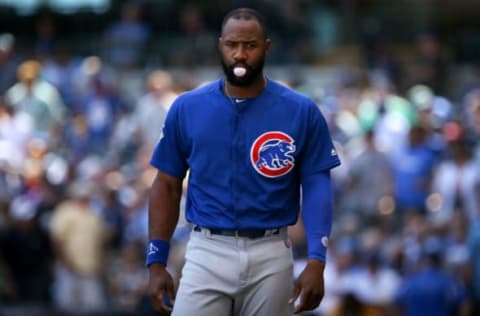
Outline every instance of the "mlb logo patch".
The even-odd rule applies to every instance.
[[[250,157],[252,165],[258,173],[266,177],[272,178],[281,176],[286,174],[292,170],[295,164],[295,159],[293,155],[295,151],[294,139],[287,134],[279,131],[271,131],[263,134],[256,138],[251,148]]]

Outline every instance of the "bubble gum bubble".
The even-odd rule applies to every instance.
[[[246,69],[242,67],[235,67],[233,71],[236,76],[241,77],[245,75],[246,73]]]

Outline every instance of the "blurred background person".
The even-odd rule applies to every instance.
[[[38,202],[33,194],[26,194],[15,197],[11,202],[10,207],[9,218],[10,224],[9,228],[0,234],[0,253],[6,266],[5,267],[11,276],[12,293],[10,299],[5,301],[16,302],[37,306],[43,306],[51,303],[52,280],[52,273],[51,266],[53,258],[52,244],[48,232],[41,226],[37,212]]]
[[[104,58],[110,62],[113,66],[119,70],[125,70],[132,69],[141,65],[144,60],[142,56],[145,56],[150,33],[149,26],[142,19],[143,10],[141,1],[136,1],[129,0],[122,3],[120,10],[120,16],[118,20],[112,22],[107,28],[104,36],[105,54]]]
[[[97,312],[103,310],[106,305],[106,291],[103,278],[104,268],[104,250],[106,234],[101,217],[90,207],[91,195],[94,191],[93,183],[78,180],[69,185],[68,190],[69,198],[58,205],[55,209],[50,222],[50,231],[54,246],[56,257],[53,298],[56,307],[65,312]]]
[[[471,278],[470,277],[471,282],[470,286],[473,305],[472,311],[472,315],[477,315],[480,311],[480,220],[477,219],[474,223],[470,223],[468,241],[469,255],[470,253],[469,261],[471,265],[472,269]]]
[[[395,302],[402,311],[399,315],[413,316],[418,315],[428,316],[431,315],[439,316],[443,315],[450,316],[459,316],[466,315],[465,307],[466,299],[466,294],[465,289],[458,279],[444,272],[441,267],[442,262],[441,247],[438,240],[430,239],[423,244],[418,270],[407,276],[400,286],[395,297]]]
[[[0,36],[0,95],[3,96],[7,89],[11,87],[15,83],[16,79],[16,72],[18,65],[20,61],[19,57],[15,53],[15,36],[10,33],[1,33]]]
[[[140,135],[141,143],[151,148],[155,146],[162,134],[163,125],[168,111],[177,94],[174,89],[174,80],[172,76],[169,72],[161,70],[154,70],[147,76],[146,83],[146,92],[138,101],[133,111],[136,129]]]
[[[28,60],[19,65],[17,72],[18,81],[5,92],[5,102],[13,108],[16,113],[25,113],[29,115],[33,125],[33,131],[37,136],[42,137],[52,143],[58,142],[59,130],[63,123],[66,109],[60,94],[55,86],[44,80],[41,76],[42,65],[37,60]]]
[[[111,299],[112,308],[116,311],[125,313],[139,311],[141,310],[141,304],[146,297],[147,277],[148,272],[144,268],[144,256],[140,250],[141,246],[134,242],[123,245],[119,254],[109,265],[111,269],[107,273],[108,294]]]
[[[467,94],[462,103],[463,112],[461,117],[464,118],[467,124],[467,132],[464,136],[471,140],[473,144],[473,153],[477,161],[480,162],[480,144],[476,143],[476,147],[474,139],[478,139],[480,136],[480,89],[475,89]]]
[[[393,191],[393,171],[389,160],[386,154],[378,149],[375,143],[374,136],[374,131],[371,129],[366,131],[361,140],[362,144],[358,146],[357,153],[349,156],[350,162],[348,169],[348,179],[345,185],[345,193],[341,203],[342,211],[356,214],[363,225],[368,226],[381,223],[383,210],[381,204],[384,199],[392,199]]]
[[[473,155],[472,146],[465,138],[462,137],[450,142],[448,148],[448,157],[442,161],[434,175],[433,186],[433,191],[439,193],[442,198],[440,208],[435,215],[439,220],[448,221],[452,219],[454,212],[463,212],[466,217],[470,222],[474,222],[480,218],[480,166]]]
[[[443,94],[446,90],[446,76],[449,64],[449,58],[448,53],[439,36],[432,31],[421,31],[416,37],[415,43],[416,47],[414,56],[414,60],[410,68],[410,85],[421,84],[431,87],[436,94]]]
[[[394,180],[394,198],[396,211],[400,219],[413,213],[419,213],[424,214],[427,212],[426,205],[427,198],[431,189],[431,181],[435,165],[437,161],[437,156],[431,145],[428,135],[428,131],[421,125],[411,127],[408,134],[408,141],[405,147],[398,150],[397,154],[392,158],[391,165],[393,170]]]

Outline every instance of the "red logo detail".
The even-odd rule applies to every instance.
[[[254,142],[251,148],[250,158],[253,166],[257,172],[264,176],[273,178],[274,177],[278,177],[284,175],[293,169],[295,160],[293,154],[295,150],[295,147],[293,138],[283,132],[275,131],[267,132],[259,136]]]

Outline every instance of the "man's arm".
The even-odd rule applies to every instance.
[[[158,171],[151,188],[149,203],[149,239],[158,239],[166,241],[169,241],[176,227],[179,216],[179,209],[182,192],[182,180],[162,172]]]
[[[301,294],[301,299],[299,304],[295,309],[294,313],[299,313],[306,310],[311,310],[317,307],[320,303],[324,295],[324,280],[323,276],[326,258],[326,251],[332,223],[333,203],[333,191],[330,176],[330,171],[328,170],[307,176],[302,182],[302,218],[307,239],[308,253],[308,263],[296,282],[293,295],[291,300],[292,304]]]
[[[155,309],[162,312],[169,312],[171,309],[164,300],[164,296],[167,295],[170,302],[174,302],[175,293],[172,279],[165,266],[168,253],[168,244],[177,224],[179,216],[179,208],[182,191],[182,180],[159,171],[156,176],[152,185],[149,202],[149,242],[147,258],[147,263],[149,266],[150,277],[149,282],[149,294]],[[166,260],[149,262],[149,256],[152,252],[155,259],[158,254]],[[159,244],[167,247],[167,249],[154,246]],[[156,251],[161,252],[160,254],[154,252]],[[166,261],[164,263],[159,261]]]

